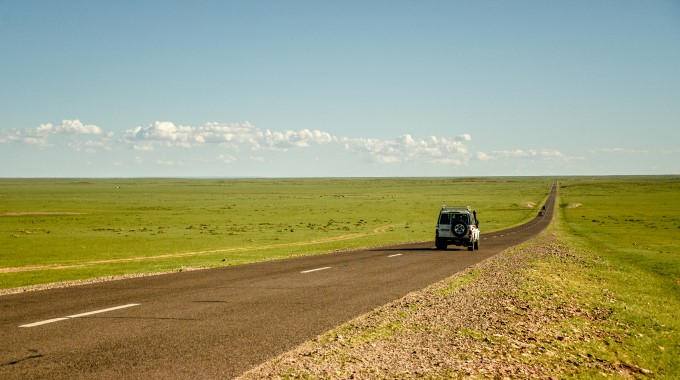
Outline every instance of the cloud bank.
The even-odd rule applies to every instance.
[[[423,139],[415,139],[409,133],[392,140],[384,140],[369,138],[343,138],[339,139],[347,150],[355,152],[369,156],[373,162],[380,164],[393,164],[407,162],[420,162],[432,164],[455,165],[460,165],[467,161],[469,150],[463,143],[471,140],[471,136],[467,134],[452,138],[431,136]]]
[[[114,134],[113,132],[107,132],[97,125],[87,125],[76,119],[77,120],[63,120],[60,125],[54,125],[50,123],[42,124],[36,128],[36,133],[43,138],[42,145],[48,145],[49,136],[56,135],[64,135],[72,137],[68,143],[68,147],[76,151],[82,152],[93,153],[102,150],[111,150],[110,140]]]
[[[210,123],[197,127],[178,125],[165,121],[157,121],[152,124],[142,127],[140,126],[123,132],[123,139],[135,149],[140,150],[153,150],[159,147],[175,147],[190,148],[208,144],[217,144],[227,147],[236,147],[254,151],[259,150],[287,151],[292,148],[302,148],[317,144],[321,144],[336,141],[335,137],[326,132],[315,130],[304,129],[299,131],[278,131],[262,130],[247,122],[240,124]]]
[[[449,167],[468,166],[473,160],[480,163],[513,160],[554,160],[570,160],[557,150],[535,149],[498,150],[486,152],[474,151],[469,147],[473,137],[465,132],[456,136],[435,136],[417,137],[409,133],[389,139],[372,137],[349,137],[336,135],[319,129],[281,130],[261,129],[249,122],[237,123],[210,122],[199,126],[183,125],[168,121],[159,121],[114,133],[96,125],[86,124],[76,119],[63,121],[59,124],[45,123],[33,128],[0,132],[0,144],[14,143],[45,149],[56,146],[78,152],[93,153],[104,151],[130,151],[137,152],[136,160],[166,165],[182,164],[181,156],[191,157],[197,162],[231,165],[240,162],[275,162],[294,152],[303,152],[321,147],[337,154],[345,153],[349,158],[374,165],[396,166],[402,164],[412,164],[430,167]]]
[[[4,133],[0,132],[0,143],[17,143],[42,147],[46,147],[51,145],[50,140],[51,136],[70,136],[72,141],[68,145],[75,149],[80,151],[82,146],[95,146],[104,147],[103,141],[109,139],[114,135],[113,132],[105,132],[100,126],[83,124],[79,119],[73,120],[63,120],[61,124],[55,125],[51,123],[41,124],[35,128],[27,128],[23,130],[11,130]],[[81,136],[89,136],[99,138],[99,141],[93,140],[83,141]]]
[[[460,165],[467,161],[468,149],[464,144],[473,138],[467,133],[454,137],[442,137],[432,136],[425,138],[415,138],[409,133],[391,140],[371,138],[351,138],[333,135],[325,131],[304,129],[297,131],[290,130],[280,131],[262,130],[247,122],[240,124],[208,123],[198,127],[175,125],[173,122],[158,122],[124,131],[122,140],[136,150],[151,151],[161,148],[193,148],[208,144],[214,144],[223,147],[225,151],[242,152],[246,151],[255,152],[269,151],[278,152],[286,152],[291,149],[302,149],[325,144],[337,144],[350,152],[365,156],[370,161],[377,164],[394,164],[408,162],[420,162],[432,164]],[[232,153],[219,155],[217,159],[223,162],[236,162],[239,158]]]

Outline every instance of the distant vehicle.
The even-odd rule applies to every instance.
[[[460,206],[454,207],[442,206],[440,211],[436,229],[435,244],[436,248],[440,250],[446,249],[449,245],[464,246],[468,248],[468,251],[479,250],[480,231],[478,230],[479,223],[476,216],[476,211],[472,211],[470,206]]]

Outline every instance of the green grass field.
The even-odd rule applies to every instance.
[[[497,230],[524,222],[535,215],[537,207],[545,201],[553,181],[549,178],[417,179],[62,179],[0,179],[0,289],[60,281],[133,273],[163,272],[197,267],[204,268],[399,242],[431,240],[440,205],[471,205],[478,211],[482,231]]]
[[[552,263],[540,269],[547,279],[550,272],[559,271],[561,280],[550,280],[554,287],[566,291],[585,305],[611,313],[602,323],[603,339],[587,342],[579,347],[582,352],[610,363],[635,363],[624,370],[633,377],[657,376],[663,378],[675,378],[680,372],[680,267],[680,177],[615,177],[566,179],[561,181],[561,214],[564,224],[562,240],[579,250],[586,265]]]

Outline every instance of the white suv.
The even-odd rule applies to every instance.
[[[442,206],[439,216],[436,229],[435,244],[437,249],[446,249],[448,245],[465,246],[471,251],[479,249],[480,232],[478,228],[478,222],[476,216],[476,212],[471,210],[470,206],[458,207],[452,207]]]

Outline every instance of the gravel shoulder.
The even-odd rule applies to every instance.
[[[567,262],[573,266],[590,265],[560,241],[552,225],[538,236],[523,244],[509,249],[456,275],[376,309],[328,332],[243,374],[240,379],[282,378],[287,379],[310,379],[475,378],[561,378],[565,376],[628,376],[641,370],[611,365],[579,351],[578,345],[601,337],[604,333],[597,323],[607,318],[610,310],[581,304],[578,298],[533,278],[536,262]],[[579,320],[578,327],[571,323]]]

